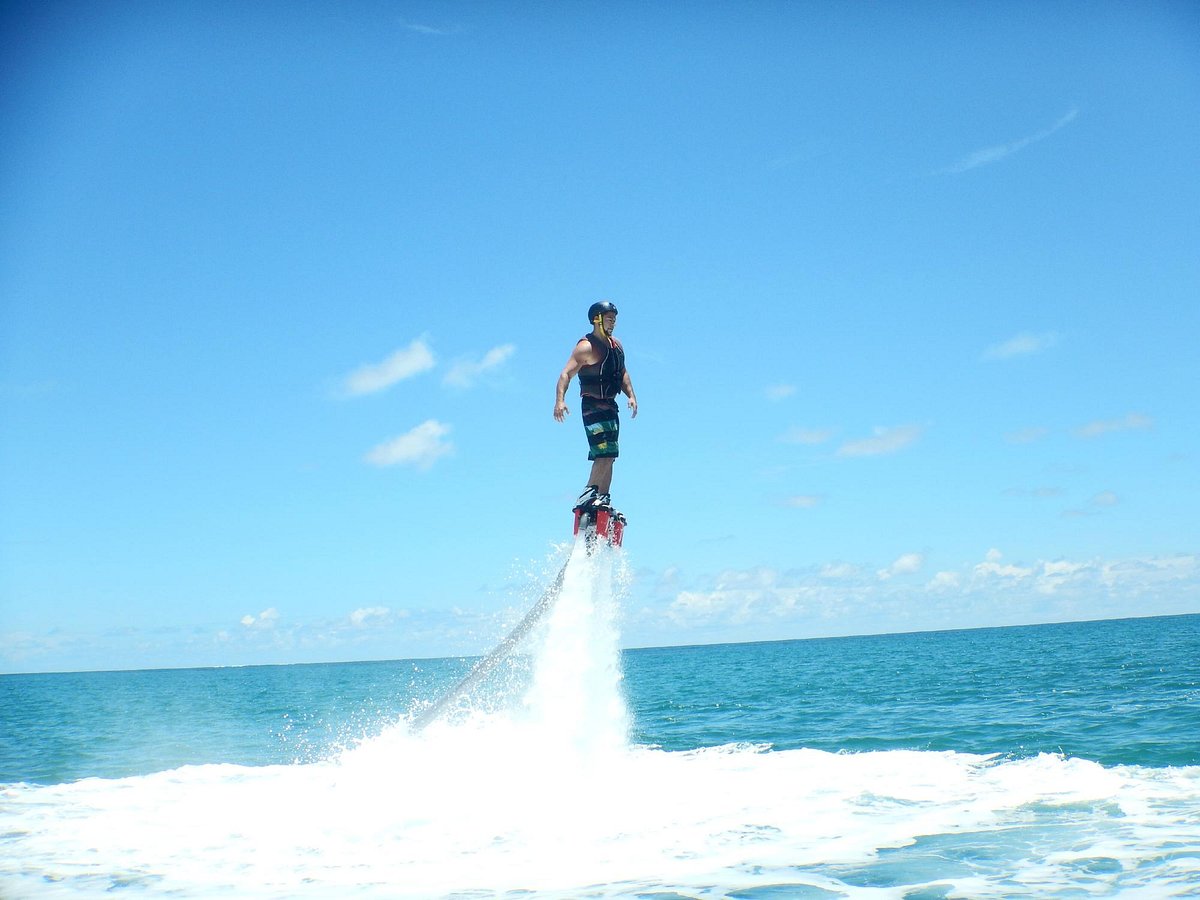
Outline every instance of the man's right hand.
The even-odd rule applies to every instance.
[[[556,421],[562,422],[565,416],[569,414],[568,408],[564,400],[556,401],[553,414]]]

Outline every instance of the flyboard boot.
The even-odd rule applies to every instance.
[[[595,485],[589,485],[579,499],[573,510],[574,516],[574,533],[577,537],[582,530],[590,552],[595,546],[597,541],[602,539],[610,545],[619,547],[622,543],[624,526],[628,523],[625,516],[612,507],[610,494],[600,493]]]

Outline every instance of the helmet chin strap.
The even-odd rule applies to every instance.
[[[603,319],[602,315],[597,315],[594,320],[594,324],[598,327],[602,337],[609,339],[610,337],[603,325]]]

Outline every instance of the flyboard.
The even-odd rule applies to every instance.
[[[441,716],[451,705],[481,682],[505,660],[553,605],[560,593],[570,561],[569,557],[551,584],[543,593],[535,604],[505,638],[486,656],[477,661],[465,676],[452,688],[427,707],[414,715],[409,726],[410,733],[417,733]],[[584,539],[588,555],[592,553],[600,541],[616,547],[621,546],[626,519],[622,514],[609,507],[577,507],[574,511],[574,533],[576,541]]]

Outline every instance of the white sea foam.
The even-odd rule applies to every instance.
[[[96,896],[124,888],[143,896],[316,897],[491,897],[517,890],[557,898],[675,894],[696,898],[814,895],[897,898],[925,889],[927,897],[1055,896],[1073,890],[1095,895],[1172,896],[1200,888],[1200,769],[1113,768],[1052,755],[1014,761],[950,752],[897,751],[842,754],[741,745],[677,753],[631,744],[620,684],[615,620],[621,572],[614,553],[573,559],[561,596],[538,637],[530,686],[509,711],[481,713],[410,734],[401,724],[325,762],[288,767],[198,766],[120,780],[91,779],[50,787],[15,785],[0,793],[0,897],[21,898]]]

